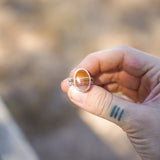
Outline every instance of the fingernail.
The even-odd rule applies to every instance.
[[[71,86],[69,89],[68,94],[71,100],[78,103],[83,104],[87,95],[87,93],[82,92],[78,91],[75,87]]]

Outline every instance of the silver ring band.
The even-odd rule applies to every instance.
[[[74,84],[74,78],[68,78],[69,86],[75,85]],[[92,76],[91,79],[91,84],[94,84],[94,80]]]
[[[77,87],[75,88],[82,92],[84,92],[88,90],[93,83],[94,85],[94,81],[93,77],[91,77],[89,73],[86,69],[82,68],[80,68],[76,70],[73,77],[69,78],[68,77],[69,86],[72,86]]]

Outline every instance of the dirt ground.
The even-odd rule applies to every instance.
[[[160,35],[160,0],[132,0],[128,1],[120,0],[83,0],[79,1],[69,0],[68,1],[60,0],[0,0],[0,94],[7,104],[12,114],[41,159],[50,160],[60,160],[62,159],[69,160],[138,160],[139,158],[127,138],[126,134],[118,127],[111,123],[91,115],[76,108],[61,91],[60,86],[61,81],[68,76],[70,70],[74,67],[87,55],[92,52],[121,45],[127,45],[149,53],[153,55],[160,56]]]

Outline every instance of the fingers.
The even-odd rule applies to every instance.
[[[77,91],[74,87],[70,87],[68,91],[68,95],[71,101],[77,105],[78,106],[87,111],[100,117],[104,118],[113,122],[122,127],[124,127],[130,121],[131,113],[133,109],[137,108],[134,103],[129,102],[125,100],[113,95],[102,88],[97,86],[92,86],[92,87],[88,92],[84,93]]]
[[[117,72],[107,72],[99,74],[95,77],[94,78],[95,83],[98,84],[103,84],[103,85],[108,83],[115,82],[116,82],[121,85],[125,87],[130,89],[137,90],[139,88],[140,82],[140,78],[133,76],[129,74],[124,71],[121,71]]]
[[[129,100],[133,102],[143,101],[145,99],[141,100],[139,99],[138,92],[136,90],[130,89],[127,88],[123,86],[118,84],[119,83],[109,83],[111,84],[104,85],[103,88],[112,93],[114,93],[121,92],[121,93],[131,99]]]
[[[157,59],[156,58],[152,56],[139,51],[128,47],[119,47],[115,48],[98,52],[88,55],[78,66],[77,68],[82,67],[86,69],[90,72],[92,76],[95,76],[96,74],[105,72],[116,69],[121,69],[134,76],[141,76],[149,70],[157,63]],[[72,72],[71,75],[73,74]]]
[[[68,78],[64,80],[61,82],[61,88],[63,91],[63,92],[67,93],[67,92],[69,88],[70,87],[68,82]]]
[[[148,71],[157,63],[157,59],[155,59],[155,57],[148,55],[144,53],[128,47],[118,47],[116,48],[115,48],[98,52],[88,55],[76,68],[71,71],[70,76],[71,77],[73,77],[73,75],[76,69],[80,67],[86,68],[92,76],[96,77],[97,83],[99,82],[103,84],[110,82],[116,82],[130,89],[138,89],[138,88],[140,84],[140,80],[138,77],[143,75]],[[68,92],[67,91],[69,87],[67,81],[63,81],[61,85],[64,92]],[[122,71],[121,72],[114,74],[110,73],[118,69]]]
[[[76,69],[81,67],[87,69],[92,76],[94,76],[99,73],[112,70],[118,67],[121,63],[123,59],[124,53],[122,50],[118,50],[117,48],[112,48],[114,49],[105,50],[93,53],[88,55],[74,70],[73,69],[70,75],[74,75],[73,74],[75,70]]]
[[[121,93],[129,98],[131,98],[132,101],[136,101],[136,102],[138,101],[143,102],[144,99],[139,99],[138,94],[138,92],[136,90],[127,88],[122,85],[121,85],[117,83],[108,83],[110,84],[103,85],[103,88],[112,93],[114,93],[121,92]],[[63,82],[62,80],[61,87],[63,91],[63,92],[67,93],[68,90],[70,86],[69,87],[68,79],[65,79]]]

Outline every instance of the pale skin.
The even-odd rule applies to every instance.
[[[143,160],[160,160],[160,59],[145,53],[126,46],[121,46],[113,49],[105,50],[90,54],[73,70],[71,72],[69,77],[72,77],[76,69],[82,67],[88,70],[92,77],[94,78],[95,84],[91,86],[90,90],[84,93],[77,91],[73,86],[69,87],[67,80],[64,80],[61,85],[63,91],[68,94],[69,99],[78,106],[83,109],[89,112],[112,122],[116,124],[122,128],[127,134],[130,141],[139,155]],[[123,97],[120,97],[115,95],[116,92],[121,92]]]

